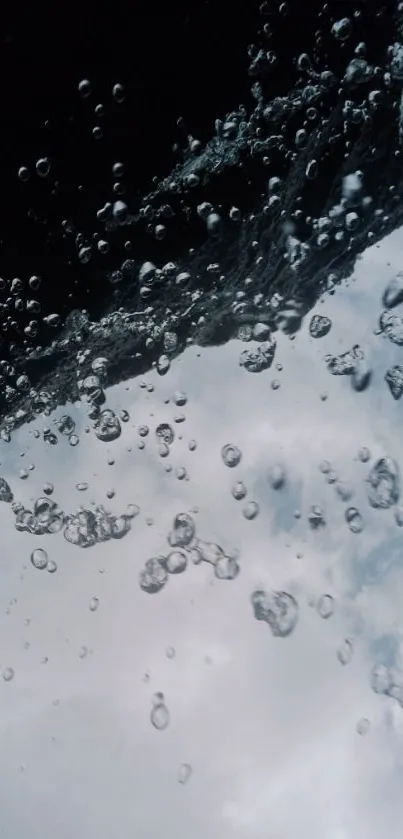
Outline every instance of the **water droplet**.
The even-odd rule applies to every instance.
[[[43,570],[47,568],[48,562],[48,556],[45,550],[41,548],[36,548],[31,554],[31,562],[34,567],[39,570]]]
[[[221,454],[223,461],[227,467],[232,468],[236,467],[240,463],[242,456],[241,450],[234,445],[230,444],[226,444],[221,450]]]
[[[328,594],[323,594],[319,599],[317,605],[317,611],[321,618],[325,619],[329,619],[333,615],[334,611],[334,600],[332,596]]]

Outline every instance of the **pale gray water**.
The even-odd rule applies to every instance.
[[[290,839],[296,835],[316,839],[400,839],[402,814],[403,711],[396,698],[373,691],[370,673],[379,664],[372,683],[400,698],[403,688],[401,531],[395,520],[395,505],[381,510],[369,505],[367,477],[377,459],[388,456],[403,468],[402,401],[394,401],[384,380],[386,369],[401,362],[403,349],[376,332],[384,287],[401,267],[403,231],[398,230],[358,261],[353,280],[321,300],[313,312],[332,318],[332,330],[320,340],[309,337],[309,314],[294,341],[279,333],[273,367],[255,375],[239,365],[240,353],[253,345],[235,340],[217,349],[190,348],[175,360],[163,378],[154,370],[145,379],[151,393],[136,380],[107,389],[106,408],[130,413],[118,440],[100,442],[80,405],[64,407],[14,432],[10,443],[0,442],[1,475],[9,482],[16,499],[29,508],[48,482],[55,484],[53,497],[67,513],[93,501],[119,516],[132,503],[141,509],[126,536],[84,550],[64,540],[62,532],[37,536],[16,531],[10,504],[1,503],[0,679],[0,829],[7,839],[28,836],[107,839],[113,831],[122,838]],[[166,542],[175,514],[192,513],[199,539],[218,544],[241,568],[234,580],[216,578],[213,565],[189,554],[185,573],[172,574],[160,592],[149,596],[139,586],[139,574],[148,558],[174,550]],[[298,603],[298,622],[289,637],[275,637],[265,622],[255,620],[250,598],[254,589],[287,591]],[[359,343],[374,373],[369,387],[359,394],[351,386],[350,377],[330,375],[323,356],[348,351]],[[79,444],[73,447],[61,433],[55,446],[33,435],[65,412],[74,417]],[[167,457],[154,428],[169,422],[176,432]],[[220,452],[227,443],[238,447],[243,455],[237,466],[228,469]],[[38,548],[46,549],[53,573],[33,567],[29,556]],[[358,509],[360,532],[350,530],[345,510]],[[326,526],[308,524],[314,505]],[[177,406],[172,399],[176,391],[186,392],[187,404]],[[254,501],[259,514],[248,519],[244,507]],[[233,488],[242,481],[247,497],[234,498]],[[21,468],[27,468],[28,479],[19,479]],[[87,481],[87,490],[74,488]]]

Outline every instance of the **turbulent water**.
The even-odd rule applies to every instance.
[[[401,203],[401,87],[403,79],[402,13],[399,5],[378,11],[380,26],[386,18],[390,42],[365,43],[368,9],[352,8],[350,16],[337,18],[332,7],[323,6],[312,54],[302,53],[290,59],[296,84],[285,95],[267,96],[268,80],[275,71],[282,45],[276,40],[276,24],[285,17],[292,27],[292,16],[285,3],[276,11],[263,2],[258,43],[249,47],[251,87],[250,104],[216,120],[214,137],[205,145],[189,135],[181,163],[146,196],[118,196],[125,179],[125,162],[114,162],[115,193],[100,207],[94,207],[92,235],[80,231],[74,218],[63,220],[64,235],[74,246],[76,261],[90,273],[100,254],[107,254],[117,233],[122,243],[122,257],[113,270],[104,272],[112,286],[103,317],[92,322],[86,311],[74,311],[64,319],[58,311],[30,319],[23,331],[23,347],[13,339],[13,311],[40,312],[40,278],[32,276],[27,290],[19,279],[3,280],[4,357],[1,374],[3,387],[2,426],[4,434],[23,418],[34,416],[38,392],[45,392],[49,404],[56,405],[80,396],[80,382],[93,372],[91,365],[98,356],[107,359],[109,385],[156,365],[163,374],[171,360],[190,343],[205,345],[224,342],[262,323],[268,332],[277,328],[297,332],[304,314],[324,289],[330,290],[352,271],[357,254],[400,224]],[[131,235],[138,230],[149,237],[149,256],[131,253]],[[93,109],[91,80],[80,80],[76,95]],[[36,162],[36,176],[52,179],[52,161],[44,156]],[[160,241],[167,255],[172,238],[172,258],[162,264],[157,255]],[[124,87],[116,83],[111,94],[118,104],[125,101]],[[240,206],[228,205],[227,192],[233,193],[238,182]],[[198,242],[185,251],[177,247],[184,230],[188,241]],[[31,171],[22,164],[17,176],[28,183]]]
[[[113,696],[123,717],[138,702],[138,717],[147,721],[147,736],[172,737],[174,759],[139,738],[134,747],[142,755],[136,790],[136,819],[143,803],[143,774],[152,790],[166,789],[166,777],[153,761],[175,760],[174,778],[189,791],[204,774],[204,740],[212,754],[213,793],[206,781],[213,813],[218,789],[227,803],[216,822],[204,822],[197,791],[197,826],[190,816],[172,835],[266,836],[269,822],[277,834],[288,838],[302,823],[307,835],[379,838],[385,823],[370,807],[390,790],[389,759],[399,778],[401,751],[380,736],[400,735],[403,688],[400,617],[402,408],[403,282],[401,259],[403,120],[403,15],[401,3],[379,10],[380,41],[366,40],[370,4],[349,5],[348,17],[334,12],[338,4],[323,5],[312,50],[292,56],[292,88],[275,96],[271,79],[282,52],[275,28],[293,17],[286,4],[263,3],[256,45],[249,47],[250,102],[216,120],[213,137],[204,145],[188,133],[178,166],[141,198],[125,192],[125,163],[115,148],[112,164],[114,188],[102,207],[93,207],[93,229],[81,232],[75,218],[64,219],[62,232],[79,270],[106,276],[110,289],[96,318],[85,309],[42,313],[40,278],[3,280],[0,515],[3,528],[5,589],[15,592],[1,616],[3,692],[17,689],[23,673],[38,705],[50,698],[57,713],[66,672],[86,694]],[[323,783],[330,763],[346,775],[338,737],[349,751],[351,730],[364,737],[374,726],[378,739],[370,752],[381,791],[365,776],[366,803],[342,820],[340,802],[355,794]],[[321,813],[315,791],[310,820],[298,799],[295,818],[281,789],[304,790],[301,768],[282,769],[285,750],[290,762],[298,736],[312,795],[319,784],[326,807]],[[33,613],[34,647],[52,675],[42,682],[21,660],[21,614],[28,637]],[[30,176],[53,179],[52,160],[42,156],[32,174],[22,161],[16,176],[29,189]],[[76,96],[94,110],[92,79],[78,79]],[[154,800],[141,816],[154,835],[162,835]],[[351,777],[365,775],[368,752],[353,755]],[[101,258],[115,252],[120,241],[121,254],[113,268],[99,268]],[[117,106],[125,101],[125,87],[115,83],[111,94]],[[400,793],[390,837],[399,839]],[[299,712],[312,728],[305,740],[296,722]],[[329,795],[334,805],[334,833],[327,832]],[[93,668],[91,676],[76,676],[77,660]],[[14,544],[25,553],[21,569],[13,559]],[[66,643],[72,657],[55,673]],[[15,709],[1,693],[5,717]],[[89,830],[104,837],[107,821]],[[30,321],[22,328],[16,320],[22,311]],[[5,614],[17,623],[8,636]],[[65,703],[77,701],[69,684]],[[138,234],[142,243],[138,254],[132,241]],[[237,736],[243,744],[232,758]],[[226,773],[237,779],[225,788]],[[388,759],[375,765],[380,750]],[[83,730],[91,728],[92,708]]]

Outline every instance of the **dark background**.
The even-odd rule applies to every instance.
[[[14,276],[23,282],[22,299],[38,298],[43,315],[55,310],[64,316],[71,307],[86,306],[93,315],[99,313],[110,288],[101,267],[118,267],[125,254],[123,234],[114,244],[107,258],[97,255],[88,265],[79,265],[74,239],[78,232],[89,238],[100,229],[95,213],[107,200],[113,200],[112,163],[123,161],[127,172],[123,180],[128,206],[150,188],[153,177],[168,174],[177,160],[173,145],[186,141],[186,131],[205,142],[214,134],[214,120],[240,105],[251,103],[247,46],[260,40],[258,34],[264,22],[273,23],[274,37],[265,49],[276,49],[279,60],[272,75],[264,82],[267,93],[285,95],[295,79],[295,57],[302,51],[314,53],[318,43],[317,33],[322,24],[325,33],[324,56],[335,70],[345,62],[342,49],[327,35],[330,21],[361,8],[364,14],[360,35],[384,49],[384,30],[391,18],[378,3],[338,0],[325,4],[317,0],[261,3],[251,0],[196,0],[166,3],[137,0],[102,5],[84,1],[80,3],[14,4],[2,10],[0,37],[1,135],[0,158],[0,273],[4,287],[0,292],[0,325],[3,336],[3,352],[9,341],[25,341],[23,329],[33,315],[16,309],[8,291]],[[215,196],[240,189],[234,172],[215,185]],[[36,159],[46,156],[52,161],[49,176],[41,179],[35,172]],[[143,241],[137,232],[132,240],[133,256],[159,245]],[[92,80],[92,95],[82,100],[76,87],[83,77]],[[126,101],[117,104],[111,93],[115,83],[124,85]],[[33,273],[42,277],[41,290],[34,295],[27,283]],[[28,182],[23,184],[16,173],[23,164],[31,170]],[[74,233],[67,234],[62,224],[66,219],[74,222]],[[102,126],[103,138],[95,140],[92,131],[95,125]],[[93,110],[101,102],[105,115],[98,119]],[[179,117],[184,119],[186,130],[176,125]],[[40,341],[46,341],[48,333],[39,332]]]
[[[137,0],[107,4],[103,12],[100,3],[67,3],[16,5],[2,18],[1,44],[0,173],[1,185],[0,274],[7,283],[16,275],[25,282],[33,273],[42,276],[41,299],[46,310],[68,308],[72,300],[91,306],[105,291],[103,285],[93,288],[90,266],[80,267],[62,229],[62,220],[72,219],[76,230],[90,235],[97,229],[96,210],[113,197],[112,164],[123,160],[126,171],[124,181],[127,202],[148,190],[153,177],[168,174],[177,160],[172,146],[185,140],[187,133],[176,125],[181,115],[189,132],[205,141],[213,134],[215,118],[236,106],[248,96],[247,45],[256,30],[257,4],[249,0],[235,4],[225,0],[159,3]],[[39,178],[35,171],[36,159],[47,156],[52,160],[49,177]],[[76,88],[83,77],[92,80],[92,95],[82,100]],[[125,90],[125,103],[118,104],[111,95],[114,83],[121,83]],[[30,169],[30,180],[21,184],[16,173],[22,164]],[[100,124],[104,135],[99,141],[93,138],[92,128]],[[99,102],[105,107],[101,120],[93,112]]]

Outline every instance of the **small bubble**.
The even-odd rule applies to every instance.
[[[323,460],[320,464],[319,467],[320,471],[324,474],[328,474],[330,472],[331,468],[331,464],[327,460]]]
[[[356,729],[357,733],[361,736],[364,736],[369,732],[370,728],[370,721],[366,718],[362,718],[357,722]]]
[[[122,103],[125,99],[125,94],[124,87],[120,84],[118,83],[114,85],[112,90],[112,94],[114,98],[118,103]]]
[[[336,485],[336,491],[340,498],[344,502],[348,501],[352,498],[354,494],[354,490],[348,482],[344,481],[338,481]]]
[[[107,498],[110,499],[114,498],[115,494],[115,490],[113,488],[109,488],[106,493]]]
[[[75,434],[71,434],[69,438],[69,445],[73,447],[76,447],[79,443],[79,437]]]
[[[91,93],[91,83],[88,79],[84,79],[79,82],[78,87],[78,91],[81,97],[85,98],[89,96]]]
[[[52,560],[49,560],[47,564],[47,572],[51,574],[56,573],[58,567],[56,562]]]
[[[41,548],[36,548],[31,554],[31,562],[34,567],[39,570],[43,570],[47,568],[48,562],[48,556],[45,550]]]
[[[187,402],[187,397],[186,393],[180,391],[176,391],[174,394],[173,399],[176,405],[182,407],[180,406],[184,406]]]
[[[14,677],[15,673],[14,669],[11,667],[5,667],[2,673],[3,680],[6,682],[12,681]]]
[[[28,478],[29,474],[28,470],[26,469],[22,469],[19,471],[19,475],[20,479],[24,480]]]
[[[259,505],[255,501],[250,501],[244,506],[243,511],[243,516],[248,520],[252,520],[256,518],[259,512]]]
[[[197,447],[197,441],[192,439],[192,440],[189,441],[188,447],[190,451],[195,451]]]
[[[187,564],[187,557],[185,553],[181,551],[172,551],[168,556],[165,561],[165,566],[167,571],[171,574],[177,574],[181,573],[186,570]]]
[[[358,454],[358,458],[361,462],[366,463],[368,462],[371,456],[370,451],[367,447],[363,447],[359,450]]]
[[[232,468],[236,467],[240,463],[242,456],[240,449],[234,445],[230,444],[226,444],[221,450],[221,454],[223,461],[227,467]]]
[[[353,507],[349,507],[345,512],[345,519],[348,526],[352,533],[360,533],[363,528],[363,520],[361,515],[357,508]]]
[[[45,177],[49,174],[50,168],[50,160],[47,158],[41,158],[37,160],[36,165],[36,170],[37,174],[41,177]]]
[[[145,425],[140,425],[138,428],[138,432],[139,436],[143,438],[149,435],[149,427]]]
[[[237,500],[241,500],[245,497],[247,493],[247,489],[242,481],[237,481],[233,486],[231,490],[232,496]]]
[[[163,458],[169,456],[170,452],[169,446],[165,443],[160,443],[157,447],[157,451],[160,457]]]
[[[353,657],[354,651],[353,642],[350,638],[346,638],[339,647],[337,651],[337,657],[339,661],[342,665],[346,665],[350,663]]]
[[[25,182],[29,180],[30,174],[28,168],[24,166],[21,166],[18,171],[18,175],[19,179],[23,182]]]
[[[175,658],[176,653],[174,648],[171,646],[167,648],[166,653],[167,658],[171,659]]]
[[[280,381],[278,379],[274,379],[271,383],[271,389],[275,391],[279,389],[280,389],[281,385]]]
[[[274,464],[270,470],[268,476],[271,487],[275,490],[281,489],[284,485],[285,481],[285,471],[281,464]]]
[[[326,619],[330,618],[334,612],[334,600],[332,596],[328,594],[323,594],[319,599],[317,605],[317,611],[321,618]]]
[[[88,483],[85,481],[81,481],[76,484],[76,489],[81,492],[84,491],[86,491],[88,488]]]
[[[401,506],[396,507],[394,514],[395,519],[396,523],[399,527],[403,527],[403,506],[399,505]]]
[[[151,711],[150,718],[152,725],[158,730],[164,730],[168,727],[169,723],[169,712],[166,706],[162,700],[157,704],[155,704]]]
[[[94,612],[98,609],[99,603],[99,598],[95,596],[92,596],[89,602],[89,610],[93,612]]]
[[[175,475],[178,480],[183,480],[187,478],[187,472],[185,467],[178,467],[175,471]]]
[[[179,769],[178,774],[178,779],[179,783],[183,785],[187,783],[192,773],[192,769],[191,765],[186,763],[182,763]]]
[[[140,514],[140,509],[138,505],[132,504],[128,504],[126,508],[126,516],[130,518],[133,518]]]

